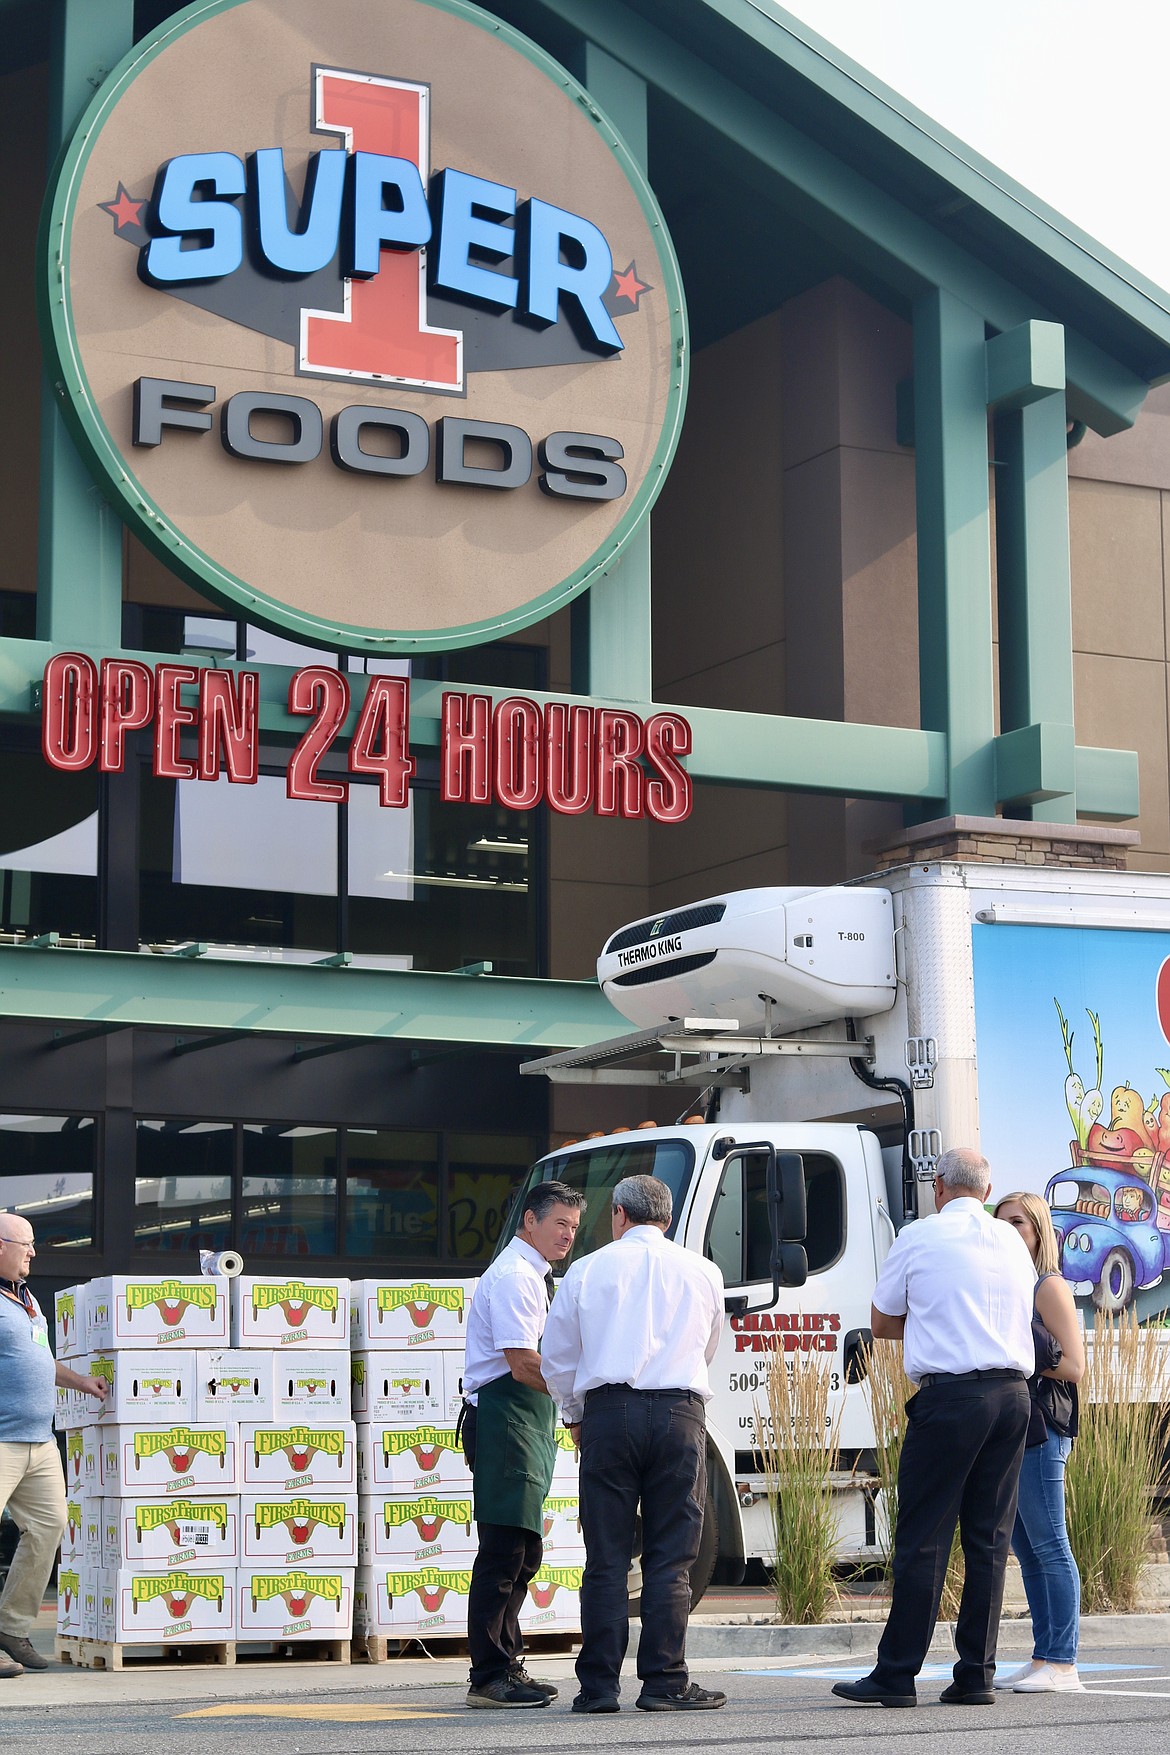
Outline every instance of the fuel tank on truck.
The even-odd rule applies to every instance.
[[[609,938],[597,962],[598,979],[613,1006],[639,1028],[652,1028],[687,1016],[735,1020],[741,1031],[780,1034],[851,1016],[868,1016],[889,1010],[897,994],[891,893],[886,889],[834,886],[825,888],[767,887],[732,892],[623,926]]]

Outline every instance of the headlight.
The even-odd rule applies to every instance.
[[[1075,1231],[1070,1231],[1064,1238],[1065,1246],[1070,1250],[1075,1250],[1078,1245],[1078,1238]]]
[[[1082,1234],[1080,1238],[1080,1247],[1083,1253],[1089,1252],[1091,1245],[1089,1234]]]

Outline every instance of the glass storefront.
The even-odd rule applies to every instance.
[[[32,1225],[38,1251],[90,1249],[94,1246],[94,1194],[97,1130],[94,1116],[82,1115],[60,1116],[0,1114],[0,1210],[17,1213]]]

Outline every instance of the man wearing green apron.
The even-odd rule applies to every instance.
[[[468,1321],[464,1377],[463,1444],[474,1478],[474,1511],[479,1539],[468,1602],[468,1634],[471,1665],[467,1705],[477,1707],[546,1706],[558,1690],[534,1681],[525,1669],[519,1616],[530,1582],[543,1559],[542,1509],[551,1481],[555,1457],[556,1407],[541,1376],[539,1347],[552,1294],[552,1263],[564,1260],[572,1249],[583,1210],[582,1197],[562,1183],[547,1182],[534,1187],[525,1198],[515,1236],[478,1282]]]

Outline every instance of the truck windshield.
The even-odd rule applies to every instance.
[[[589,1150],[558,1153],[540,1160],[530,1171],[505,1223],[495,1255],[510,1241],[526,1194],[536,1183],[559,1180],[585,1197],[586,1209],[572,1254],[553,1269],[559,1276],[575,1260],[612,1241],[611,1216],[613,1190],[623,1178],[635,1175],[653,1175],[671,1187],[675,1218],[667,1234],[672,1237],[694,1165],[695,1153],[691,1142],[674,1138],[658,1140],[641,1133],[617,1144],[611,1143]]]

